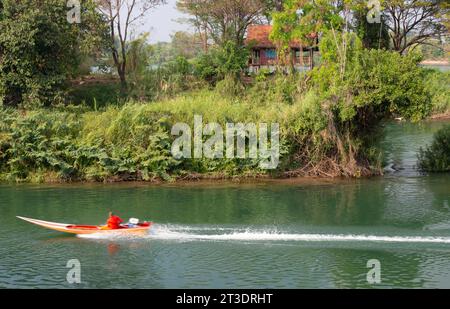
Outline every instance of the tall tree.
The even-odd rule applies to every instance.
[[[383,14],[386,20],[386,24],[390,31],[390,35],[392,40],[393,50],[403,53],[419,45],[430,44],[429,40],[443,35],[449,32],[447,26],[449,21],[449,7],[448,0],[385,0],[383,4],[384,9]]]
[[[171,47],[175,56],[182,56],[189,59],[195,57],[201,53],[202,49],[202,44],[203,44],[201,36],[198,34],[193,34],[188,32],[180,31],[176,31],[171,37]]]
[[[42,0],[38,2],[31,0],[1,0],[0,21],[0,105],[47,106],[61,99],[61,91],[65,81],[75,73],[82,55],[86,53],[100,41],[96,32],[102,21],[91,0],[81,0],[83,21],[79,24],[72,24],[68,22],[68,8],[58,0]]]
[[[127,45],[130,39],[132,27],[136,23],[143,19],[150,10],[161,4],[166,3],[166,0],[97,0],[99,10],[100,10],[105,17],[106,21],[109,25],[110,47],[114,63],[122,85],[122,89],[125,90],[127,85],[126,77],[127,61]]]
[[[265,0],[266,4],[266,9],[263,14],[269,23],[273,22],[272,21],[272,14],[275,12],[281,12],[283,9],[283,5],[285,1],[286,0]]]
[[[255,23],[260,23],[268,6],[267,0],[178,0],[177,5],[178,9],[192,16],[190,22],[206,36],[206,41],[209,37],[218,45],[223,46],[227,42],[231,41],[239,46],[243,45],[245,34],[249,25]]]

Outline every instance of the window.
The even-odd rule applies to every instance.
[[[276,59],[276,50],[274,49],[268,49],[265,51],[265,55],[267,59]]]

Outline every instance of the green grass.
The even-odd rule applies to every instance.
[[[217,92],[212,90],[202,90],[183,94],[171,99],[146,104],[135,102],[130,102],[122,106],[111,105],[100,108],[96,111],[80,107],[72,107],[34,110],[23,113],[13,109],[0,109],[0,179],[8,181],[46,182],[51,181],[106,181],[171,179],[201,174],[213,177],[227,177],[265,175],[270,172],[259,169],[257,160],[245,159],[224,159],[218,160],[204,159],[176,161],[170,153],[173,138],[169,132],[176,122],[184,122],[193,127],[194,115],[202,115],[204,123],[217,122],[224,126],[229,122],[280,123],[282,131],[282,142],[286,153],[291,135],[300,128],[290,127],[303,112],[309,110],[307,100],[300,99],[294,103],[261,101],[256,103],[250,99],[241,99],[218,96]]]

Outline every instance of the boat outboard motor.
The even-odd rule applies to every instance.
[[[136,227],[139,223],[139,219],[135,218],[130,218],[129,221],[128,226],[131,227]]]

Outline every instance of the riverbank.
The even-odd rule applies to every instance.
[[[159,105],[128,105],[123,108],[111,108],[101,112],[86,111],[82,112],[75,110],[62,112],[57,110],[30,111],[25,113],[12,110],[3,110],[0,114],[3,126],[0,126],[0,181],[5,182],[62,184],[79,183],[93,184],[97,183],[170,184],[235,182],[233,183],[290,181],[295,182],[337,181],[341,179],[369,177],[383,174],[382,165],[369,166],[371,173],[343,176],[331,168],[316,174],[308,173],[308,167],[298,165],[291,161],[291,154],[281,150],[280,166],[275,170],[264,170],[258,167],[258,162],[247,159],[185,159],[175,160],[170,151],[173,139],[169,132],[175,119],[182,119],[178,116],[162,111]],[[296,141],[290,136],[289,121],[280,117],[281,131],[281,147],[293,146]],[[407,122],[393,123],[389,126],[415,126]],[[448,120],[436,119],[430,122],[438,124]],[[164,109],[172,109],[172,105],[166,101]],[[423,143],[412,150],[416,151],[427,144]],[[419,127],[428,122],[417,123]],[[381,152],[377,157],[382,161]],[[190,117],[184,114],[187,122]],[[178,106],[179,101],[171,103]],[[284,108],[293,108],[289,105]]]
[[[431,115],[429,118],[432,120],[450,120],[450,112],[444,112],[446,113],[442,113]]]
[[[214,87],[182,92],[176,96],[151,102],[129,100],[124,104],[90,108],[85,105],[63,105],[46,108],[0,108],[0,179],[9,182],[109,182],[143,181],[150,182],[208,179],[311,177],[356,178],[382,174],[382,157],[377,144],[381,136],[382,122],[393,117],[415,121],[423,119],[432,113],[444,113],[449,110],[449,73],[427,70],[417,66],[417,58],[413,55],[404,57],[396,53],[372,50],[360,52],[359,57],[353,58],[343,79],[334,63],[320,66],[307,75],[301,74],[266,76],[258,76],[253,85],[243,86],[238,79],[228,76]],[[236,127],[244,126],[239,132],[233,131],[230,143],[224,143],[223,133],[228,131],[228,124]],[[173,156],[175,141],[187,141],[177,144],[184,157]],[[261,151],[261,135],[267,130],[265,138],[268,151]],[[256,137],[256,152],[250,148],[250,136]],[[212,136],[220,135],[221,143],[213,142]],[[214,155],[209,156],[197,153],[196,148],[201,150]],[[228,156],[225,147],[233,146]],[[235,151],[238,145],[242,145],[241,152]],[[196,130],[196,120],[200,118],[200,124]],[[273,166],[264,165],[268,159]]]
[[[281,103],[275,104],[262,102],[258,106],[247,100],[237,102],[228,98],[218,98],[215,91],[203,91],[190,95],[152,104],[131,103],[121,107],[109,107],[101,111],[91,111],[76,107],[60,109],[21,111],[10,109],[0,109],[0,180],[8,182],[54,183],[63,182],[114,182],[143,181],[156,183],[184,180],[196,181],[200,179],[273,178],[285,177],[286,173],[299,169],[296,154],[303,154],[302,160],[326,160],[325,164],[332,163],[325,153],[316,158],[307,152],[303,153],[299,140],[301,131],[297,131],[296,125],[306,125],[313,114],[300,102],[295,104]],[[170,132],[176,123],[185,123],[193,126],[194,114],[203,116],[204,123],[218,123],[224,128],[227,123],[278,123],[280,127],[280,163],[275,170],[262,169],[260,165],[261,159],[224,159],[175,159],[170,150],[175,138]],[[329,168],[321,164],[322,171],[315,173],[314,164],[310,164],[301,176],[344,176],[345,170],[339,170],[339,162],[336,158],[335,165]],[[350,162],[348,166],[353,169],[347,177],[357,177],[376,173],[376,168],[364,165],[366,161]],[[319,132],[323,132],[326,118],[317,111],[316,118]],[[308,137],[312,133],[308,124]],[[209,108],[213,101],[216,108]]]
[[[24,183],[16,183],[0,182],[0,187],[16,186],[39,190],[41,188],[50,188],[61,189],[68,188],[77,189],[75,188],[85,189],[100,190],[104,188],[113,189],[133,189],[153,187],[168,188],[230,188],[263,187],[297,185],[317,186],[339,184],[351,184],[363,180],[374,180],[382,178],[384,176],[376,176],[368,178],[345,178],[341,177],[337,178],[313,177],[279,178],[274,178],[263,176],[261,177],[249,178],[237,177],[225,179],[226,178],[199,178],[187,180],[185,179],[179,179],[172,181],[128,181],[106,182],[88,182],[84,181],[72,182],[60,182]]]

